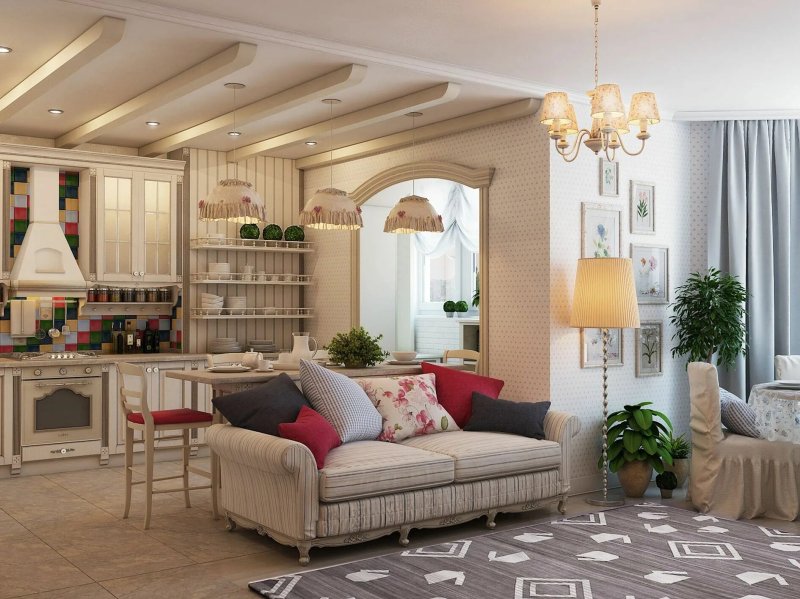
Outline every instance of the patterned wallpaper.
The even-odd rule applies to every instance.
[[[553,408],[579,415],[584,426],[574,453],[573,490],[582,491],[600,487],[596,466],[602,417],[601,370],[580,368],[579,331],[567,326],[576,264],[580,254],[581,202],[598,202],[622,206],[622,255],[629,256],[631,241],[664,244],[670,247],[670,289],[680,284],[691,271],[706,268],[705,211],[708,136],[708,125],[664,122],[655,127],[642,156],[620,158],[620,196],[616,198],[599,196],[599,159],[585,148],[575,163],[567,164],[553,152],[545,131],[534,118],[522,118],[416,145],[415,160],[440,160],[496,169],[490,192],[490,374],[506,381],[502,397],[522,401],[552,400]],[[647,378],[635,378],[633,330],[624,332],[624,366],[609,369],[610,409],[618,409],[625,403],[652,400],[672,418],[678,433],[688,430],[688,388],[683,362],[669,358],[668,308],[662,306],[642,306],[642,320],[665,320],[664,376]],[[321,343],[350,326],[350,232],[307,232],[320,246],[310,265],[318,279],[309,300],[319,314],[311,327]],[[334,166],[334,186],[350,191],[384,169],[411,161],[411,150],[406,148]],[[631,179],[656,183],[656,236],[629,235],[629,187]],[[328,183],[328,167],[305,172],[304,198]]]

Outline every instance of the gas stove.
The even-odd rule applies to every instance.
[[[11,359],[19,360],[23,361],[28,360],[69,360],[76,359],[93,358],[97,357],[97,353],[92,351],[84,351],[82,352],[15,352],[11,355]]]

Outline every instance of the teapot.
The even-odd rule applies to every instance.
[[[252,351],[254,350],[250,350],[242,354],[242,359],[241,361],[242,365],[254,369],[258,368],[260,360],[263,360],[263,354]]]
[[[290,360],[293,363],[299,364],[300,360],[312,360],[317,352],[317,342],[315,338],[311,337],[308,332],[293,332],[293,348],[291,353]],[[313,342],[313,349],[310,348],[310,342]]]

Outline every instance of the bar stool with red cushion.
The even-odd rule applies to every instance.
[[[132,486],[138,484],[146,484],[146,503],[144,529],[149,529],[152,509],[152,494],[184,491],[185,507],[191,507],[188,491],[212,488],[215,477],[213,473],[188,465],[191,447],[190,433],[192,429],[206,428],[212,424],[212,414],[186,408],[153,411],[149,409],[146,380],[144,370],[139,366],[127,363],[118,363],[117,367],[120,391],[119,395],[121,406],[125,419],[125,472],[126,498],[123,518],[128,518],[131,500]],[[182,448],[182,474],[178,475],[154,478],[154,453],[156,449],[173,449],[177,447]],[[133,481],[133,443],[145,443],[145,471],[143,480]],[[153,490],[153,482],[183,478],[183,487]],[[189,473],[201,475],[211,479],[212,484],[193,487],[189,485]],[[180,438],[183,444],[158,447],[154,442]],[[179,434],[156,437],[156,431],[180,430]],[[216,495],[212,492],[212,510],[216,514]],[[142,431],[143,440],[133,439],[136,430]]]

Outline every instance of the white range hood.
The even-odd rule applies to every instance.
[[[28,191],[31,197],[30,220],[20,251],[15,257],[10,277],[11,293],[15,296],[49,296],[85,297],[89,286],[71,250],[59,222],[59,166],[31,166]]]

